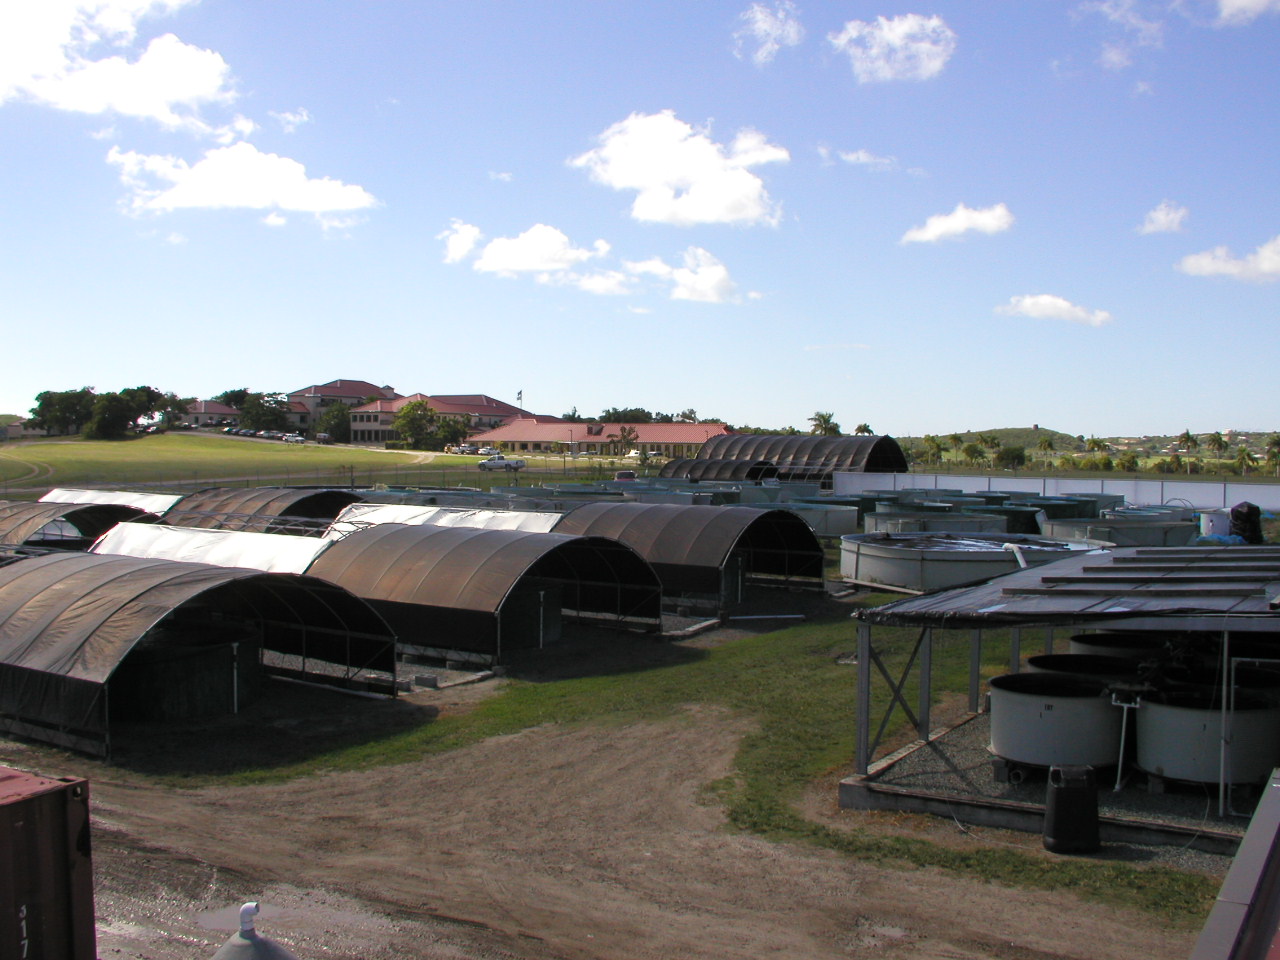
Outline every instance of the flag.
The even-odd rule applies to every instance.
[[[523,391],[521,390],[517,392],[517,401],[518,405],[522,404],[523,400]]]

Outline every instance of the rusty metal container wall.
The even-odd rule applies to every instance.
[[[0,766],[0,957],[36,960],[95,960],[96,943],[90,839],[88,783],[78,779],[48,779]]]

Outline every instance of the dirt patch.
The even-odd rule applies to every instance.
[[[832,853],[729,832],[705,785],[728,774],[747,721],[712,708],[686,709],[659,722],[540,727],[413,763],[370,771],[322,774],[278,785],[156,788],[148,774],[172,769],[181,751],[187,769],[217,771],[235,749],[303,754],[316,731],[314,705],[283,689],[261,708],[259,731],[215,725],[135,738],[111,767],[39,748],[0,741],[0,762],[92,781],[100,956],[105,960],[205,960],[236,927],[234,907],[250,898],[265,903],[258,927],[306,960],[398,960],[402,958],[596,958],[752,960],[759,957],[1043,960],[1078,957],[1100,960],[1188,954],[1196,933],[1063,894],[1011,890],[930,870],[898,870],[864,864]],[[416,693],[401,704],[336,706],[323,722],[362,737],[361,725],[404,724],[468,709],[506,681],[498,680]],[[939,831],[947,825],[911,826],[903,818],[838,811],[831,783],[811,791],[804,806],[813,818],[867,829]],[[689,655],[671,645],[647,641],[632,648],[643,664]],[[568,666],[547,660],[546,676]],[[697,643],[724,642],[733,631]],[[748,620],[734,630],[766,625]],[[946,842],[978,843],[960,835]]]

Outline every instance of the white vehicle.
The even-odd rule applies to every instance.
[[[501,470],[508,471],[519,471],[527,465],[523,459],[506,459],[503,455],[499,454],[478,462],[479,469],[483,471]]]
[[[480,448],[477,452],[482,456],[499,455],[501,451],[497,448],[489,446]]]

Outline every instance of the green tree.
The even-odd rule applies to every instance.
[[[1105,452],[1109,450],[1109,444],[1104,440],[1095,436],[1090,436],[1086,442],[1086,450],[1090,452]]]
[[[638,440],[638,432],[630,425],[624,424],[619,430],[613,445],[619,454],[624,454],[635,447]]]
[[[1116,458],[1115,465],[1118,469],[1127,472],[1137,472],[1139,468],[1139,461],[1135,452],[1131,451],[1125,451]]]
[[[271,430],[280,431],[287,430],[289,425],[288,419],[289,401],[283,393],[252,393],[247,396],[240,409],[239,423],[243,427],[254,430]]]
[[[247,388],[243,387],[224,391],[209,400],[220,403],[237,410],[241,410],[250,394],[250,392]]]
[[[423,449],[435,435],[438,422],[438,414],[426,401],[413,401],[401,407],[394,418],[393,427],[406,443],[415,449]]]
[[[351,406],[342,402],[334,402],[325,408],[318,417],[314,425],[316,433],[326,433],[337,443],[350,443],[351,437]]]
[[[1247,475],[1248,469],[1252,466],[1256,465],[1258,458],[1246,445],[1242,444],[1238,447],[1235,459],[1235,463],[1242,475]]]
[[[966,462],[970,464],[974,464],[982,462],[987,459],[987,453],[983,446],[976,442],[970,442],[964,446],[962,452]]]
[[[83,432],[87,438],[97,440],[116,440],[124,438],[135,424],[137,417],[137,399],[124,396],[122,393],[102,393],[95,398],[92,414]]]
[[[653,413],[643,408],[618,408],[614,407],[601,412],[600,421],[608,423],[653,423]]]
[[[1025,448],[1020,446],[1003,447],[995,453],[995,464],[1004,469],[1016,470],[1021,467],[1025,466],[1027,459]]]
[[[35,397],[36,404],[31,410],[30,425],[38,429],[43,429],[47,435],[60,435],[78,433],[91,418],[96,397],[92,387],[83,387],[78,390],[66,391],[43,391]]]
[[[1280,476],[1280,434],[1272,434],[1267,439],[1265,445],[1267,463],[1275,467],[1277,476]]]
[[[954,433],[948,436],[948,441],[953,451],[958,453],[964,445],[965,441],[963,436],[958,433]]]
[[[870,425],[866,423],[861,423],[855,428],[854,433],[856,435],[873,435],[874,432]]]
[[[1204,441],[1205,446],[1213,453],[1216,458],[1221,458],[1223,453],[1229,448],[1229,443],[1220,432],[1214,432],[1206,437]]]
[[[810,434],[822,436],[841,436],[841,426],[834,420],[834,414],[830,412],[824,412],[818,411],[808,419],[811,424]]]
[[[922,440],[926,455],[926,460],[931,463],[937,463],[941,461],[943,452],[943,443],[937,436],[931,435],[925,435]]]
[[[446,416],[440,418],[437,430],[437,436],[446,444],[456,444],[467,438],[468,428],[466,421],[460,417]]]

